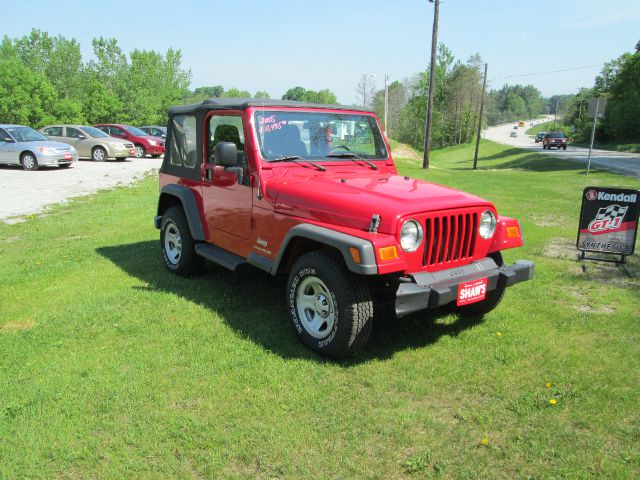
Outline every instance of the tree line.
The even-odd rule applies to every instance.
[[[74,39],[68,39],[61,36],[51,36],[46,32],[34,29],[29,35],[14,39],[5,36],[0,44],[0,118],[5,122],[31,125],[37,127],[50,123],[88,123],[113,122],[139,124],[166,124],[166,110],[169,105],[174,104],[187,93],[192,74],[181,66],[182,56],[179,50],[169,49],[164,53],[136,49],[127,56],[122,50],[116,39],[95,38],[92,43],[95,58],[87,62],[83,61],[79,43]]]
[[[602,143],[609,143],[620,144],[640,142],[640,42],[637,43],[634,54],[627,52],[605,64],[595,79],[592,87],[582,88],[578,93],[569,96],[566,102],[564,122],[572,133],[574,140],[585,143],[590,141],[593,121],[587,114],[590,100],[599,97],[607,99],[604,119],[598,122],[596,132],[596,141]]]
[[[432,122],[432,147],[436,148],[472,142],[475,136],[481,99],[484,63],[480,55],[476,53],[463,62],[457,59],[446,45],[439,43],[436,57]],[[425,119],[429,77],[429,68],[407,79],[395,80],[388,85],[387,136],[419,149],[423,149]],[[549,111],[548,101],[534,86],[506,85],[498,90],[490,90],[486,96],[484,124],[492,125],[536,117]],[[371,86],[371,75],[363,74],[356,87],[356,94],[362,105],[372,107],[380,119],[384,120],[384,89],[375,91]]]

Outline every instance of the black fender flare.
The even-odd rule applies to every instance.
[[[194,194],[190,189],[184,186],[175,184],[170,184],[162,187],[158,202],[157,214],[154,221],[156,228],[160,228],[163,212],[161,211],[162,203],[162,199],[166,196],[172,196],[178,198],[182,205],[189,227],[191,235],[195,241],[205,241],[204,231],[197,204]]]
[[[351,271],[357,274],[366,275],[376,275],[378,271],[373,244],[369,241],[364,239],[316,225],[303,223],[295,226],[288,231],[283,240],[277,255],[271,266],[270,274],[275,275],[283,258],[289,244],[294,238],[306,238],[337,249],[341,253],[347,267]],[[355,263],[349,250],[352,246],[359,251],[360,257],[360,263]],[[250,264],[252,259],[248,259]]]

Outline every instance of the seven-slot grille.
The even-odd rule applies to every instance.
[[[477,231],[479,213],[475,211],[468,212],[429,216],[425,219],[424,230],[424,241],[423,266],[428,266],[442,265],[473,257]]]

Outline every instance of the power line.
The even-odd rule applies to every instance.
[[[550,71],[539,72],[524,74],[514,75],[510,75],[497,77],[493,77],[489,80],[491,81],[499,79],[515,78],[520,77],[535,76],[552,74],[578,70],[591,68],[603,66],[605,63],[600,63],[598,64],[590,65],[586,66],[574,67],[565,69]]]

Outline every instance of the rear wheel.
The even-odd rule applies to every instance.
[[[191,235],[188,223],[182,209],[178,207],[171,207],[163,215],[161,224],[160,235],[162,254],[167,268],[174,273],[184,276],[188,276],[200,272],[204,263],[204,259],[195,253],[195,242]]]
[[[100,162],[106,161],[108,156],[106,150],[102,147],[94,147],[92,151],[92,155],[91,157],[93,161]]]
[[[319,354],[332,358],[343,358],[356,354],[366,343],[371,333],[374,310],[370,291],[365,279],[347,270],[340,257],[324,251],[314,251],[301,256],[295,263],[289,275],[287,290],[287,302],[293,327],[302,343]]]
[[[37,160],[34,154],[30,152],[24,152],[20,158],[21,164],[24,170],[33,171],[37,170],[39,167]]]

